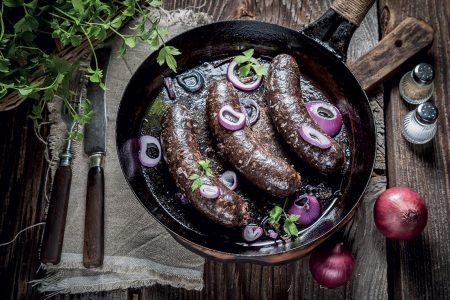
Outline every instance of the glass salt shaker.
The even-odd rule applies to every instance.
[[[432,96],[433,90],[434,69],[430,64],[424,63],[419,63],[413,70],[406,73],[401,79],[399,88],[401,96],[405,101],[411,104],[417,105],[425,102]]]
[[[415,110],[411,111],[404,117],[402,125],[402,133],[405,138],[410,142],[416,144],[422,144],[426,143],[432,139],[436,133],[437,127],[436,121],[438,117],[438,110],[436,106],[430,102],[425,102],[427,103],[420,104]]]

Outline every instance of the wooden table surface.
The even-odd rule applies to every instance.
[[[449,103],[450,85],[450,0],[379,0],[354,36],[348,53],[348,63],[353,62],[368,50],[406,16],[413,16],[423,19],[433,26],[435,33],[434,44],[428,52],[423,52],[405,64],[402,70],[371,96],[371,104],[377,118],[378,144],[377,163],[371,185],[355,217],[346,228],[335,235],[333,239],[345,241],[356,257],[357,266],[352,280],[343,287],[332,290],[322,288],[309,276],[308,257],[282,266],[270,267],[248,264],[226,264],[207,261],[204,274],[205,288],[199,292],[158,285],[138,290],[119,291],[71,296],[59,296],[55,298],[80,299],[142,299],[382,299],[450,299],[450,119]],[[46,162],[44,158],[44,146],[35,136],[31,122],[27,117],[33,104],[28,100],[14,111],[0,112],[0,243],[10,240],[23,228],[43,221],[46,202],[44,198]],[[167,0],[164,5],[166,9],[189,8],[211,14],[214,20],[236,19],[257,19],[297,29],[319,17],[330,5],[330,0],[238,0],[209,1],[204,0]],[[416,63],[425,61],[433,63],[436,70],[435,89],[433,100],[440,112],[437,137],[424,147],[409,145],[400,134],[400,122],[408,109],[399,96],[398,87],[399,77]],[[390,186],[406,185],[415,189],[426,199],[429,211],[428,225],[421,236],[406,242],[387,240],[375,229],[372,216],[372,205],[377,193],[385,188],[386,183]],[[43,299],[28,282],[36,277],[39,265],[38,252],[44,226],[38,226],[20,235],[14,243],[0,248],[0,299]],[[49,130],[44,128],[41,132],[45,137]]]

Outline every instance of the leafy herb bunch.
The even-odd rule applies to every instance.
[[[94,41],[104,41],[110,33],[120,37],[123,43],[119,51],[120,57],[125,54],[127,47],[132,48],[136,46],[138,39],[147,42],[154,51],[162,45],[157,60],[161,65],[165,63],[176,73],[176,61],[174,56],[181,54],[177,49],[171,46],[165,45],[164,37],[169,31],[159,26],[160,15],[159,10],[162,4],[160,0],[36,0],[29,1],[23,0],[2,0],[0,6],[0,100],[12,91],[16,91],[22,96],[36,99],[31,116],[35,126],[39,126],[42,121],[42,116],[46,102],[52,100],[55,95],[61,96],[75,120],[82,124],[87,123],[92,115],[89,110],[90,106],[86,104],[81,107],[88,111],[78,112],[73,108],[68,100],[71,95],[69,88],[69,81],[73,71],[77,68],[77,64],[70,63],[62,58],[55,54],[55,38],[65,47],[70,46],[77,47],[87,42],[92,51],[95,67],[88,67],[86,75],[91,82],[98,83],[101,87],[105,88],[102,82],[103,72],[98,66],[94,50]],[[138,15],[142,17],[132,29],[132,34],[123,34],[118,31],[128,19]]]

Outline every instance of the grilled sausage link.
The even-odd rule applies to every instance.
[[[343,149],[337,142],[322,131],[311,119],[304,105],[300,88],[300,70],[294,58],[286,54],[280,54],[274,58],[270,65],[267,78],[266,97],[273,121],[277,130],[288,144],[301,159],[317,171],[326,174],[336,173],[343,165],[345,158]],[[298,133],[298,128],[305,123],[312,127],[330,139],[331,143],[331,147],[324,149],[312,145],[301,138]]]
[[[242,130],[233,131],[229,130],[220,125],[218,118],[220,109],[226,105],[230,105],[235,111],[240,112],[240,106],[238,96],[232,85],[226,81],[215,81],[209,86],[206,108],[209,125],[219,147],[223,152],[229,162],[245,177],[252,183],[261,189],[271,194],[280,197],[290,196],[300,188],[301,181],[301,177],[292,166],[282,159],[275,156],[269,151],[263,147],[261,143],[255,138],[251,129],[245,126]]]
[[[198,165],[198,161],[204,159],[199,149],[196,137],[193,132],[191,114],[185,106],[176,104],[175,106],[169,107],[162,117],[162,130],[161,137],[169,170],[175,181],[177,186],[187,197],[195,208],[204,215],[213,221],[226,227],[237,227],[246,224],[249,217],[248,205],[243,198],[233,191],[229,190],[215,175],[210,177],[202,175],[203,184],[218,186],[220,189],[220,196],[214,199],[209,199],[201,196],[199,189],[192,191],[192,181],[188,178],[194,174],[203,175]]]

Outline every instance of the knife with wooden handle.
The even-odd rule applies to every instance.
[[[40,257],[41,263],[55,265],[59,263],[61,258],[61,253],[63,245],[64,233],[70,193],[72,174],[72,146],[73,142],[71,139],[67,139],[64,149],[60,156],[60,160],[59,165],[55,173],[49,203],[45,228]],[[70,82],[70,89],[77,92],[69,101],[74,110],[78,111],[82,98],[80,86],[85,72],[81,69],[76,71]],[[72,116],[67,106],[64,106],[62,113],[62,118],[66,125],[68,133],[73,132],[77,125]]]
[[[103,163],[106,152],[106,131],[107,125],[105,95],[105,90],[101,88],[99,84],[89,82],[87,89],[87,98],[91,103],[95,115],[88,124],[85,125],[84,150],[89,157],[89,169],[87,181],[86,206],[83,251],[83,265],[87,268],[92,268],[99,267],[103,264],[104,250],[104,180]],[[110,49],[104,48],[96,51],[98,66],[103,72],[103,83],[106,74],[110,53]],[[95,61],[91,61],[91,66],[94,70]]]

